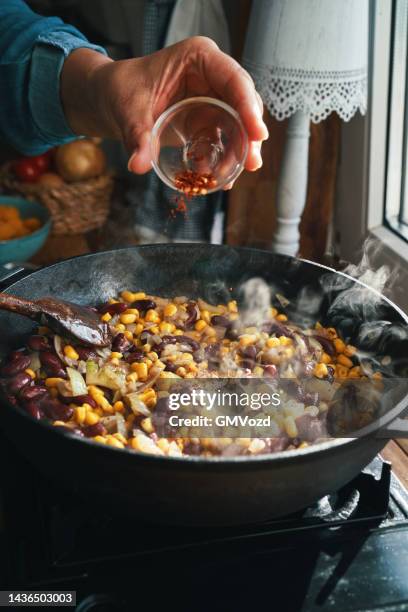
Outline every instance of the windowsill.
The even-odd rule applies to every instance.
[[[370,234],[382,242],[387,249],[391,252],[391,256],[395,258],[396,262],[408,266],[408,243],[391,230],[384,226],[379,226],[370,230]],[[408,268],[407,269],[407,275],[408,273]]]
[[[383,247],[379,254],[377,251],[377,261],[378,265],[385,265],[389,267],[393,280],[391,290],[386,294],[403,310],[408,313],[408,243],[401,238],[385,226],[379,226],[370,230],[369,234],[381,242]]]

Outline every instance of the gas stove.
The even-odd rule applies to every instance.
[[[147,515],[145,521],[109,515],[104,508],[66,492],[44,478],[3,438],[0,445],[1,460],[0,491],[2,503],[1,546],[4,581],[2,588],[77,590],[77,611],[174,610],[254,610],[258,607],[279,612],[336,610],[340,612],[408,610],[408,493],[392,472],[391,465],[378,457],[354,480],[335,494],[324,498],[302,512],[256,525],[216,528],[185,528],[152,525]]]

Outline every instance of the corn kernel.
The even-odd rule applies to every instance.
[[[198,331],[202,331],[207,325],[207,324],[202,318],[195,323],[195,330]]]
[[[135,314],[124,314],[120,315],[120,320],[122,324],[126,325],[135,323],[137,318]]]
[[[141,323],[137,323],[135,329],[134,328],[134,333],[135,335],[139,335],[143,330],[143,324]]]
[[[113,434],[113,437],[119,441],[124,445],[128,444],[127,443],[127,440],[123,435],[118,432]]]
[[[269,348],[275,348],[279,346],[280,346],[280,342],[279,338],[271,337],[273,338],[269,338],[266,342],[266,346]]]
[[[172,330],[172,324],[168,323],[169,322],[162,321],[159,326],[160,332],[166,334],[170,334]]]
[[[257,366],[253,369],[253,373],[252,371],[254,377],[259,377],[259,378],[263,376],[264,371],[262,367],[258,366]]]
[[[238,312],[238,309],[236,300],[232,300],[227,304],[229,312],[236,313]]]
[[[318,329],[322,329],[323,326],[322,325],[320,322],[316,322],[315,325],[315,329],[320,330]]]
[[[338,354],[339,353],[343,353],[346,347],[345,343],[340,338],[336,338],[333,342],[335,348]]]
[[[135,298],[134,297],[134,293],[133,293],[129,291],[123,291],[121,294],[122,299],[126,302],[133,302]]]
[[[79,355],[75,349],[70,345],[66,345],[63,350],[64,351],[64,355],[70,359],[74,360],[78,360],[79,359]]]
[[[65,381],[61,378],[57,377],[50,377],[45,379],[45,383],[47,387],[50,387],[55,388],[60,382],[64,382]]]
[[[133,294],[133,301],[134,301],[146,298],[146,293],[144,292],[137,292]]]
[[[136,372],[129,373],[126,377],[127,382],[137,382],[138,380],[138,376]]]
[[[337,363],[338,363],[348,368],[349,368],[353,367],[353,363],[352,360],[343,354],[341,354],[337,356]]]
[[[139,318],[139,310],[135,308],[129,308],[122,314],[132,314],[136,315],[136,318]]]
[[[86,408],[83,406],[77,406],[74,410],[74,418],[79,425],[81,425],[85,422],[86,412]]]
[[[343,365],[341,365],[337,364],[335,372],[336,372],[336,377],[339,378],[344,379],[342,378],[347,378],[348,376],[349,369]]]
[[[279,339],[279,341],[280,345],[285,346],[291,345],[292,343],[292,339],[288,337],[284,336],[281,336]]]
[[[321,362],[325,364],[330,364],[331,360],[331,357],[326,353],[324,351],[321,357]]]
[[[209,311],[204,309],[205,310],[201,310],[201,319],[205,321],[206,323],[210,323],[211,318],[210,313]]]
[[[85,419],[85,423],[88,425],[93,425],[99,422],[99,417],[97,413],[93,411],[87,411],[86,414]]]
[[[156,310],[152,309],[149,309],[146,313],[145,317],[145,321],[148,322],[154,323],[158,323],[160,322],[160,318]]]
[[[270,316],[274,318],[278,315],[278,310],[276,308],[272,307],[270,309]]]
[[[146,379],[148,374],[148,369],[146,363],[142,362],[139,363],[135,362],[131,364],[131,368],[136,375],[137,373],[138,379],[142,381]]]
[[[285,314],[281,313],[282,314],[278,314],[276,317],[277,320],[282,322],[286,322],[288,319],[288,318]]]
[[[304,441],[305,442],[303,442],[297,447],[300,449],[306,448],[310,445],[308,443]]]
[[[166,438],[160,438],[157,442],[157,446],[164,452],[166,453],[168,451],[169,447],[170,444]]]
[[[239,343],[241,347],[245,347],[256,342],[258,337],[254,334],[245,334],[239,337]]]
[[[36,375],[34,371],[30,368],[28,368],[25,370],[25,374],[26,373],[33,379],[35,379]]]
[[[176,329],[173,334],[173,335],[177,336],[185,334],[184,333],[184,331],[180,330],[181,329]]]
[[[159,327],[156,325],[152,325],[154,326],[150,327],[150,332],[151,330],[152,334],[158,335],[160,332]]]
[[[328,373],[328,369],[326,364],[322,363],[317,363],[314,369],[314,375],[318,378],[324,378]]]
[[[123,323],[119,323],[115,325],[114,329],[119,332],[124,333],[126,330],[125,325],[121,324]]]
[[[95,399],[94,395],[102,395],[103,397],[104,393],[103,390],[98,387],[94,385],[89,385],[88,388],[88,390],[91,396]]]
[[[357,349],[355,346],[351,345],[346,345],[346,346],[343,352],[347,357],[351,357],[356,353]]]
[[[145,418],[141,421],[141,426],[144,431],[149,434],[152,433],[153,433],[154,429],[151,418],[149,417]]]
[[[57,420],[53,422],[53,426],[61,426],[65,427],[66,425],[66,423],[60,420]]]
[[[330,327],[326,329],[327,335],[333,340],[337,338],[337,332],[335,328],[331,327]]]
[[[115,412],[123,412],[124,408],[124,404],[122,401],[118,400],[113,404],[113,408]]]
[[[176,373],[178,376],[182,376],[182,377],[186,376],[187,372],[187,371],[184,367],[180,366],[176,371]]]
[[[106,444],[106,439],[102,436],[99,435],[92,438],[93,441],[103,444]]]
[[[113,447],[122,449],[124,448],[124,444],[118,440],[112,435],[108,435],[107,437],[106,435],[106,444]]]
[[[177,306],[174,304],[170,303],[166,305],[163,312],[164,316],[169,317],[170,317],[174,316],[177,312]]]
[[[294,438],[298,436],[298,431],[295,420],[294,420],[293,416],[288,416],[284,418],[284,427],[287,434],[290,438]]]
[[[126,330],[123,332],[126,339],[130,341],[134,340],[133,339],[133,334],[130,330]]]
[[[101,320],[104,322],[108,322],[112,319],[112,315],[107,312],[101,316]]]
[[[377,380],[381,380],[382,378],[382,373],[380,372],[375,372],[372,376],[373,379]]]
[[[348,372],[348,376],[351,378],[359,378],[361,375],[361,367],[359,366],[353,366]]]
[[[110,357],[113,359],[122,359],[123,355],[122,353],[114,351],[112,351]]]
[[[147,354],[148,359],[154,362],[158,360],[158,354],[154,351],[152,351]]]
[[[113,304],[118,303],[118,300],[117,300],[113,298],[109,298],[108,302],[109,304]]]

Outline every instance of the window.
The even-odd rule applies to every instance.
[[[407,74],[408,58],[407,54],[408,44],[408,0],[394,0],[391,21],[391,58],[390,69],[388,123],[387,154],[385,197],[385,224],[402,238],[408,241],[408,178],[407,174],[408,164],[408,83]]]

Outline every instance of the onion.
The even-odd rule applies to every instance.
[[[127,433],[126,422],[122,414],[121,414],[117,412],[114,416],[115,416],[117,428],[117,432],[122,435],[126,438],[127,437]]]
[[[65,356],[62,349],[62,339],[59,335],[55,335],[53,341],[55,350],[59,358],[65,363]]]
[[[135,415],[142,415],[147,417],[151,415],[150,411],[144,402],[139,398],[140,390],[136,391],[138,392],[133,392],[126,395],[125,397],[129,403],[130,408]]]
[[[219,314],[223,314],[224,310],[221,308],[217,306],[212,305],[199,298],[198,301],[198,305],[201,311],[202,310],[207,310],[211,313]]]
[[[105,171],[106,165],[106,159],[104,154],[100,147],[88,140],[82,139],[58,147],[55,157],[55,163],[58,173],[68,182],[72,182],[84,180],[99,176]]]
[[[39,352],[35,351],[30,354],[30,360],[31,358],[30,366],[29,366],[32,370],[36,372],[37,371],[41,368],[41,365],[39,357]]]
[[[78,371],[70,367],[67,367],[67,372],[70,382],[73,396],[85,395],[88,393],[87,386],[83,377]]]

